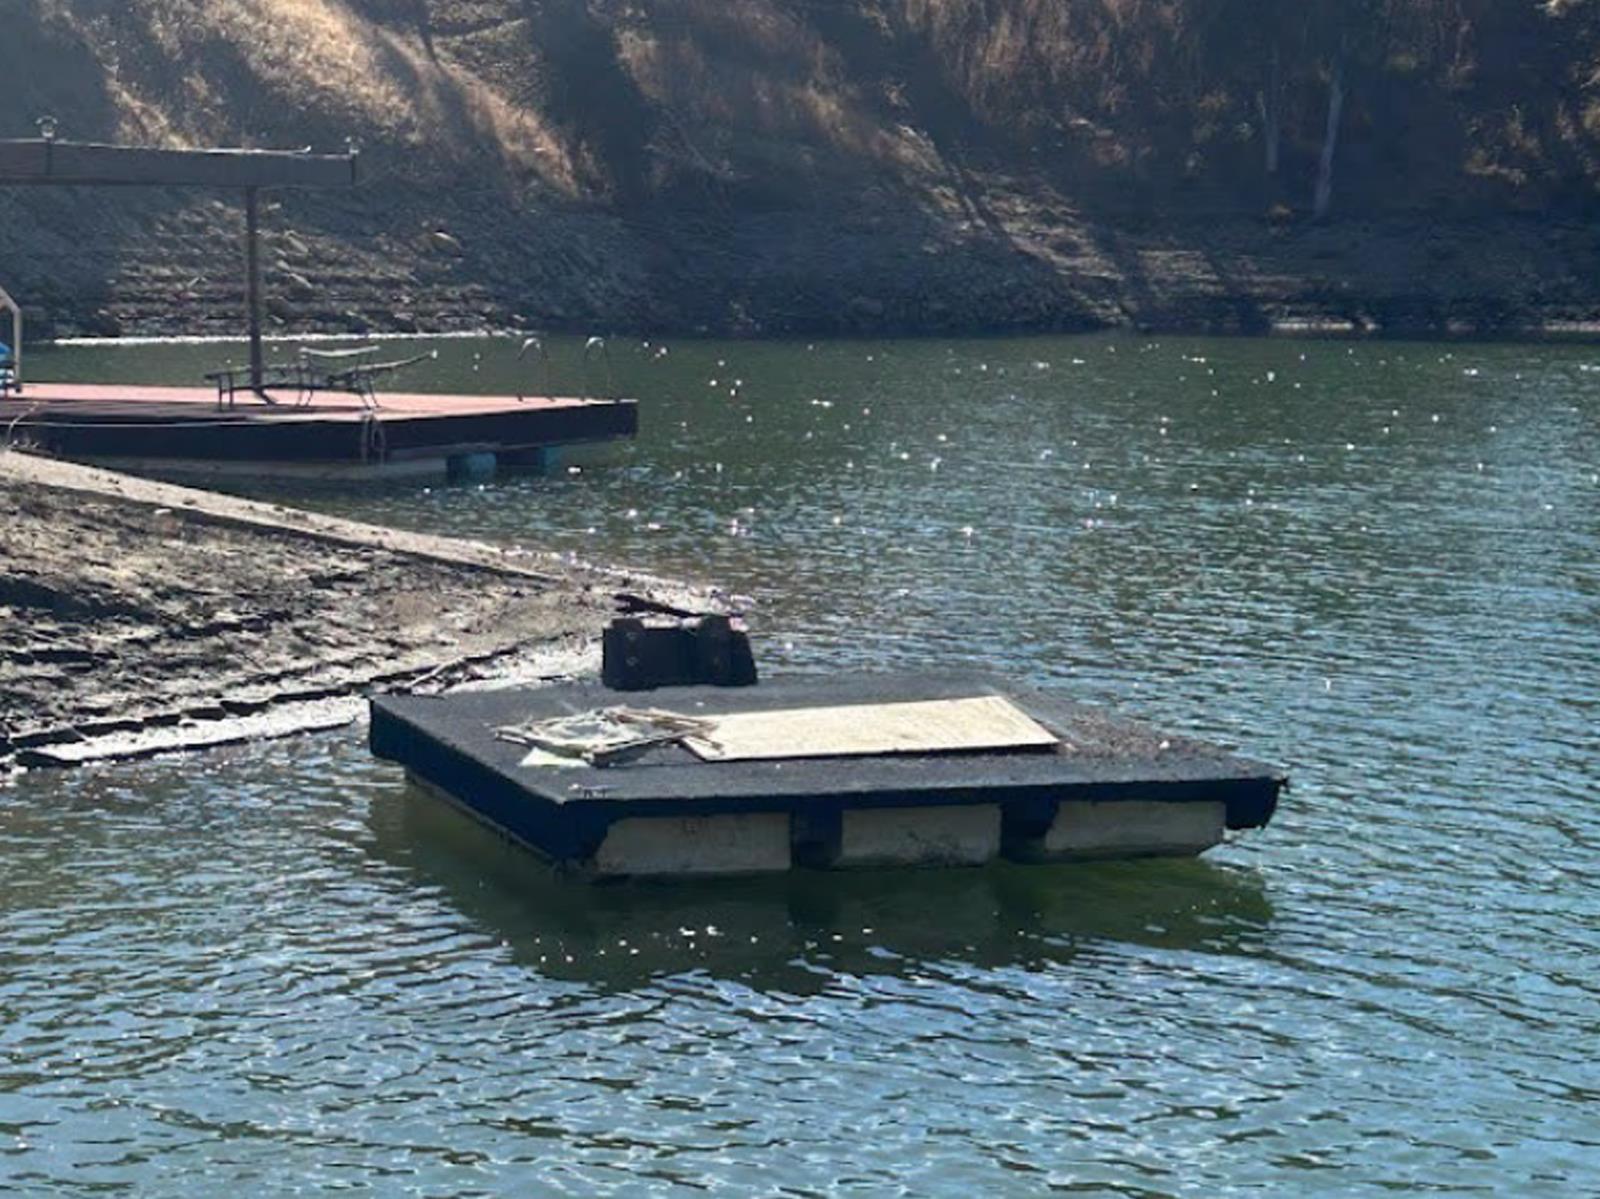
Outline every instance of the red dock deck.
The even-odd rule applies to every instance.
[[[294,391],[278,392],[276,405],[241,396],[230,407],[219,406],[215,389],[101,384],[37,383],[0,399],[0,426],[64,458],[110,460],[199,469],[296,473],[359,470],[442,468],[450,459],[489,453],[514,462],[532,460],[551,447],[601,442],[635,435],[638,408],[634,400],[380,393],[377,408],[366,408],[356,394],[318,392],[311,403],[299,404]]]

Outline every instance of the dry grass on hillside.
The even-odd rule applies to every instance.
[[[1511,4],[1504,0],[1363,0],[1361,26],[1350,29],[1354,0],[1265,5],[1248,0],[32,0],[38,13],[0,43],[0,71],[26,79],[24,99],[0,116],[0,129],[20,131],[37,111],[57,109],[70,133],[168,142],[338,145],[350,133],[386,157],[384,171],[422,185],[471,185],[510,198],[565,197],[641,207],[667,198],[764,207],[806,197],[898,187],[919,194],[962,172],[1043,173],[1084,200],[1168,202],[1177,187],[1203,183],[1211,203],[1256,208],[1302,203],[1322,145],[1333,56],[1350,49],[1339,187],[1348,207],[1427,207],[1475,186],[1478,200],[1526,203],[1581,197],[1600,175],[1599,3]],[[1281,176],[1264,177],[1262,105],[1273,63],[1280,63]]]
[[[312,133],[332,142],[343,132],[401,152],[423,151],[430,160],[488,159],[571,193],[574,187],[571,165],[561,142],[534,109],[518,103],[474,73],[430,52],[416,31],[376,21],[342,0],[44,0],[44,18],[59,38],[78,40],[95,54],[117,118],[116,128],[92,132],[158,142],[289,145]]]

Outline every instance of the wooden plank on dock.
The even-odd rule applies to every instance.
[[[1056,737],[1002,696],[991,695],[954,699],[732,713],[713,718],[712,729],[704,737],[688,737],[684,743],[704,761],[738,761],[928,753],[1048,749],[1059,745]]]

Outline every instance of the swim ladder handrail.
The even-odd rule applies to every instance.
[[[604,337],[591,336],[585,344],[583,354],[582,399],[586,400],[590,399],[588,372],[589,361],[593,353],[598,349],[605,364],[607,391],[614,396],[616,391],[613,371],[607,343]]]
[[[545,399],[551,399],[554,395],[552,381],[550,356],[542,338],[537,335],[530,335],[523,340],[517,356],[520,361],[531,349],[537,351],[541,364]],[[525,396],[519,388],[518,397],[519,401],[526,400]]]
[[[23,316],[21,308],[4,289],[0,286],[0,307],[11,315],[11,335],[9,360],[0,364],[0,396],[22,390],[22,356]]]

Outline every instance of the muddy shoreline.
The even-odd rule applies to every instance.
[[[1538,214],[1456,215],[1419,212],[1317,223],[1238,213],[1175,212],[1145,219],[1080,210],[1042,185],[996,180],[977,200],[983,220],[912,212],[893,197],[812,212],[686,213],[663,208],[647,220],[597,208],[520,209],[438,190],[333,201],[286,193],[262,234],[269,332],[285,335],[450,332],[497,329],[682,336],[951,336],[1127,330],[1168,334],[1356,334],[1413,338],[1595,336],[1600,323],[1600,279],[1586,268],[1600,256],[1600,230],[1585,221]],[[11,198],[15,219],[0,230],[7,286],[28,311],[30,338],[238,335],[243,320],[237,255],[243,216],[230,198],[74,195],[59,213],[41,193]],[[28,236],[70,223],[74,236]]]
[[[706,594],[652,578],[490,545],[396,531],[8,451],[0,452],[0,654],[0,770],[190,748],[343,723],[360,714],[360,696],[374,689],[437,690],[482,680],[564,678],[596,668],[598,636],[622,591],[680,604],[706,600]]]

